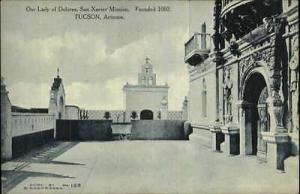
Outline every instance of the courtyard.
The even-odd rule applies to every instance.
[[[260,164],[255,156],[251,157],[234,156],[230,157],[222,153],[215,153],[205,147],[195,146],[191,141],[110,141],[106,142],[56,142],[49,144],[22,157],[2,164],[2,192],[11,194],[24,193],[108,193],[297,193],[298,179],[288,173],[279,173],[265,163]]]

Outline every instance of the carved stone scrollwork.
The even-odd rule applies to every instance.
[[[272,90],[279,91],[281,84],[281,77],[280,70],[278,69],[271,69],[270,72],[270,86]]]
[[[266,131],[268,130],[267,127],[268,129],[267,124],[268,124],[267,111],[264,109],[260,109],[258,113],[259,113],[259,117],[260,127],[261,131]]]
[[[293,51],[292,58],[291,58],[289,66],[292,71],[291,74],[291,92],[293,92],[297,90],[297,84],[298,80],[297,73],[299,65],[299,49],[298,40],[298,36],[296,36],[295,38],[294,36],[292,47]]]
[[[274,16],[276,17],[272,17],[264,18],[263,21],[265,25],[265,29],[270,33],[275,32],[275,34],[279,35],[280,34],[284,34],[285,30],[285,27],[287,23],[286,17],[282,17]]]
[[[221,7],[222,5],[221,0],[215,0],[214,13],[214,25],[213,30],[214,28],[214,33],[212,37],[213,38],[213,42],[215,47],[214,50],[217,51],[218,51],[224,48],[224,41],[220,33],[220,19]]]
[[[283,126],[282,123],[282,118],[283,114],[282,107],[282,102],[281,97],[278,92],[274,91],[273,92],[272,97],[270,101],[272,103],[271,106],[273,107],[273,111],[275,115],[276,119],[276,122],[278,127],[282,127]]]
[[[293,53],[290,62],[289,67],[291,70],[291,81],[290,90],[292,98],[292,105],[293,103],[292,110],[292,119],[293,127],[292,127],[290,132],[297,131],[299,131],[299,106],[296,105],[299,103],[299,58],[299,49],[298,36],[295,36],[292,41],[292,51]]]
[[[251,55],[242,59],[241,59],[239,63],[240,67],[241,78],[243,78],[246,72],[255,67],[258,65],[257,61],[263,61],[266,63],[267,67],[269,70],[273,68],[275,59],[273,55],[274,55],[274,49],[272,48],[267,48],[263,50],[258,52],[255,52]]]
[[[235,40],[231,40],[230,43],[230,44],[229,48],[232,55],[239,57],[240,55],[239,46],[237,42]]]
[[[270,68],[270,63],[272,59],[270,58],[272,58],[272,54],[274,51],[275,50],[271,48],[267,48],[263,50],[262,51],[253,53],[252,57],[253,57],[255,61],[265,61]]]
[[[249,55],[251,56],[242,59],[239,63],[241,76],[239,77],[243,78],[246,72],[247,72],[251,69],[257,65],[257,62],[256,64],[255,59],[253,55]]]

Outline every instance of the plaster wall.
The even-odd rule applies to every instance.
[[[54,115],[47,114],[33,113],[12,113],[12,118],[11,122],[12,130],[12,136],[14,137],[37,132],[56,128],[55,127],[55,120]]]
[[[56,119],[59,119],[59,114],[61,111],[61,119],[64,119],[65,115],[65,102],[66,102],[65,98],[65,94],[63,85],[61,84],[58,89],[51,90],[50,93],[49,107],[48,110],[49,114],[54,114]]]
[[[126,113],[130,114],[132,111],[136,111],[139,115],[142,110],[147,109],[153,111],[154,120],[155,119],[159,119],[157,118],[158,114],[158,110],[159,112],[161,108],[161,102],[164,97],[168,98],[168,87],[134,87],[132,88],[126,88],[124,89],[124,93],[125,107]]]
[[[6,160],[11,158],[12,156],[12,137],[11,118],[11,103],[8,96],[8,92],[5,89],[1,81],[1,156],[2,160]]]
[[[79,107],[75,106],[66,105],[65,108],[65,119],[72,120],[78,120],[79,118],[79,113],[80,115],[79,111],[80,111]]]
[[[189,97],[188,95],[189,103],[189,121],[192,123],[204,123],[208,124],[214,122],[216,118],[216,80],[215,71],[208,72],[210,73],[200,75],[195,79],[194,80],[190,80],[189,87]],[[207,113],[207,117],[203,116],[202,111],[203,106],[202,103],[203,80],[203,79],[205,79],[206,84],[207,98],[206,102]]]

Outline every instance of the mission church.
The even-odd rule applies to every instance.
[[[150,63],[150,59],[147,57],[145,60],[145,64],[141,65],[141,70],[138,74],[138,83],[137,85],[127,83],[123,86],[124,98],[124,102],[125,110],[127,115],[135,115],[133,114],[139,115],[139,119],[168,119],[168,91],[169,87],[166,82],[164,85],[156,85],[156,74],[154,73],[152,64]]]
[[[128,82],[123,86],[124,108],[123,110],[85,110],[74,105],[65,105],[65,94],[62,79],[58,74],[54,80],[53,85],[51,88],[50,94],[49,113],[57,113],[56,118],[59,119],[104,119],[110,119],[114,122],[129,122],[132,120],[187,120],[187,99],[183,100],[182,110],[168,111],[168,93],[169,87],[167,83],[161,85],[157,85],[156,80],[156,76],[149,58],[147,57],[138,74],[138,84],[129,84]]]

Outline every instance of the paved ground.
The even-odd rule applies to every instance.
[[[228,157],[221,153],[214,153],[204,147],[197,147],[188,141],[114,141],[112,142],[83,142],[79,143],[61,142],[50,145],[17,160],[2,164],[2,182],[4,186],[3,191],[10,193],[28,193],[32,194],[57,193],[179,193],[297,193],[298,179],[287,173],[279,173],[265,164],[259,164],[254,156],[242,158],[240,156]]]

